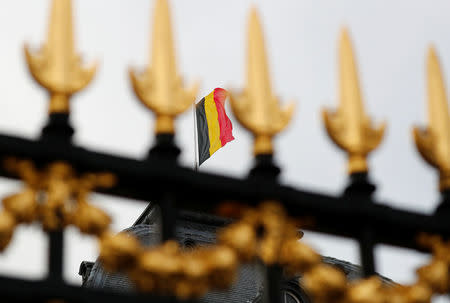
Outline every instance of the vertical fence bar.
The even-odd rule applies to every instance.
[[[162,240],[164,241],[175,238],[176,218],[175,199],[175,195],[170,191],[174,190],[165,188],[161,192],[160,201],[157,202],[161,206],[162,228]],[[148,157],[157,159],[171,165],[177,165],[177,159],[181,151],[176,145],[174,139],[174,134],[156,134],[156,142],[149,152]]]
[[[49,240],[48,253],[48,280],[51,280],[53,282],[62,282],[63,277],[64,251],[64,243],[63,245],[64,237],[64,231],[54,231],[48,233]]]
[[[172,193],[168,192],[164,193],[160,203],[162,218],[162,241],[170,240],[175,238],[176,218],[176,212],[174,200],[174,197]]]
[[[348,199],[348,201],[356,207],[363,207],[372,203],[372,195],[376,188],[374,184],[370,183],[367,171],[362,173],[354,173],[350,175],[350,181],[344,193],[344,197]],[[375,244],[374,239],[374,231],[372,226],[365,224],[361,230],[358,237],[360,258],[364,276],[368,277],[375,274],[374,248]]]
[[[361,261],[361,264],[363,268],[363,274],[366,278],[375,274],[374,246],[372,229],[368,225],[367,227],[363,228],[359,242],[359,249]]]
[[[282,268],[278,265],[271,265],[266,268],[267,286],[266,284],[267,290],[267,294],[268,302],[271,303],[280,303],[282,302],[282,298],[281,285],[283,278]]]
[[[264,292],[263,297],[266,303],[281,303],[282,299],[281,286],[283,274],[282,268],[278,265],[271,265],[269,266],[265,266],[265,278],[266,284],[264,288]],[[255,157],[255,163],[249,174],[250,179],[258,180],[271,181],[277,183],[280,172],[280,168],[275,165],[273,161],[273,154],[262,154]],[[262,201],[252,201],[256,204]]]

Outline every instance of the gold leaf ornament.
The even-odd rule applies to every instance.
[[[339,44],[339,106],[336,111],[332,111],[324,109],[322,113],[325,126],[328,134],[332,141],[340,148],[347,152],[348,156],[348,173],[368,172],[367,156],[370,152],[377,148],[383,138],[386,124],[384,123],[377,127],[373,126],[369,116],[365,113],[359,83],[356,62],[354,56],[349,34],[347,30],[343,29],[341,33]]]
[[[7,247],[11,240],[14,232],[14,230],[17,224],[17,222],[13,215],[11,214],[7,211],[3,210],[4,211],[0,211],[0,251],[1,251]]]
[[[256,9],[254,7],[250,13],[248,29],[247,64],[247,85],[242,93],[230,93],[230,102],[232,110],[239,123],[252,133],[254,137],[254,155],[269,154],[273,154],[273,149],[272,138],[286,127],[291,120],[295,109],[294,102],[284,108],[280,108],[278,99],[272,91],[268,66],[261,23]]]
[[[427,62],[427,82],[428,104],[428,124],[426,128],[413,127],[413,135],[416,146],[423,159],[433,167],[437,168],[439,175],[439,187],[440,191],[450,188],[450,120],[447,97],[443,75],[440,67],[439,60],[434,47],[430,47],[428,51]]]
[[[119,271],[134,266],[139,255],[142,250],[139,241],[135,238],[125,233],[113,234],[108,232],[102,235],[99,241],[100,250],[100,254],[99,258],[105,268],[110,271]]]
[[[97,63],[87,67],[82,65],[80,57],[75,51],[73,34],[72,13],[72,5],[71,0],[53,0],[51,9],[47,40],[38,52],[31,51],[28,45],[25,46],[25,55],[29,70],[34,79],[43,87],[48,90],[50,97],[49,113],[68,113],[70,108],[69,100],[72,95],[86,87],[92,79],[96,71]]]
[[[141,74],[130,69],[129,74],[134,92],[140,101],[156,115],[156,119],[155,134],[173,134],[175,131],[174,121],[175,117],[185,111],[194,104],[198,89],[199,84],[194,84],[191,88],[187,89],[183,87],[181,78],[177,72],[170,17],[168,2],[167,0],[155,0],[151,62]]]

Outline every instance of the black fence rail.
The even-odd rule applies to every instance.
[[[366,277],[371,275],[377,270],[374,261],[374,244],[384,244],[424,251],[416,242],[419,233],[423,232],[448,237],[450,233],[450,223],[448,209],[448,193],[444,192],[441,203],[433,215],[427,215],[395,209],[384,204],[374,203],[371,196],[376,187],[368,181],[367,174],[354,174],[350,176],[349,184],[341,196],[330,196],[278,184],[275,176],[280,172],[268,155],[256,156],[254,167],[247,178],[241,179],[194,171],[178,165],[176,159],[179,151],[173,142],[173,135],[159,135],[147,158],[140,160],[121,157],[95,152],[72,144],[70,138],[73,132],[65,132],[69,127],[67,122],[58,127],[44,128],[43,135],[37,140],[29,140],[0,134],[0,157],[4,159],[12,156],[32,160],[39,168],[55,161],[67,162],[79,172],[112,172],[117,178],[118,182],[113,188],[98,191],[104,194],[135,199],[141,201],[151,201],[161,206],[163,222],[163,239],[173,238],[177,210],[183,209],[210,213],[221,201],[232,200],[255,205],[264,200],[275,200],[282,203],[290,216],[306,220],[312,223],[301,227],[305,229],[354,239],[359,243],[362,266]],[[64,231],[49,233],[48,260],[49,265],[47,278],[41,281],[29,281],[4,277],[0,278],[0,295],[9,302],[43,302],[53,299],[60,299],[68,302],[176,302],[176,298],[141,295],[108,293],[102,290],[86,289],[65,284],[62,277],[64,248],[63,243]],[[279,277],[269,270],[269,292],[273,292],[279,282]],[[0,176],[10,178],[17,178],[1,167]],[[279,301],[276,296],[271,302]]]

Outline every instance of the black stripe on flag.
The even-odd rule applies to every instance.
[[[210,153],[209,151],[210,147],[210,143],[208,129],[208,125],[205,110],[205,99],[203,98],[196,106],[196,114],[198,139],[199,165],[200,165],[210,157]]]

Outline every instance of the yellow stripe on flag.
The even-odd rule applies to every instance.
[[[218,114],[216,106],[214,100],[214,91],[205,97],[205,103],[204,103],[206,118],[207,116],[208,131],[210,143],[210,147],[209,151],[211,156],[215,152],[221,147],[220,134],[220,128],[218,120]]]

